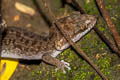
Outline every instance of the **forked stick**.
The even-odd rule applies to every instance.
[[[112,41],[107,38],[96,26],[92,28],[94,29],[94,30],[105,44],[114,52],[117,53],[117,54],[120,58],[120,52],[116,46],[116,45],[113,44]],[[76,1],[77,0],[66,0],[67,3],[71,4],[80,11],[81,14],[86,14],[86,13],[84,9],[84,8],[81,7]]]
[[[116,44],[120,51],[120,36],[117,30],[110,17],[110,16],[105,7],[102,0],[96,0],[96,2],[102,14],[102,15],[106,22],[112,34],[114,40]]]
[[[54,15],[50,9],[47,3],[46,4],[46,0],[42,0],[46,9],[46,10],[48,13],[53,19],[54,22],[55,20],[55,24],[58,26],[56,26],[60,31],[66,39],[70,44],[70,46],[71,44],[73,48],[86,60],[95,70],[101,77],[103,80],[107,80],[107,79],[104,75],[98,68],[90,59],[86,54],[86,53],[81,50],[71,39],[69,36],[67,36],[63,29],[60,25],[60,24],[56,19]]]

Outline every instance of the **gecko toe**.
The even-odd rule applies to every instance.
[[[64,61],[65,60],[61,60],[62,64],[63,62],[65,66],[68,70],[71,70],[70,65],[69,63]]]
[[[60,68],[62,70],[65,75],[66,73],[65,68],[68,68],[66,69],[71,70],[70,65],[69,63],[64,61],[65,60],[61,60],[61,64],[62,62],[61,66],[60,66],[55,69],[56,73]]]
[[[61,60],[61,62],[68,66],[70,66],[70,64],[69,63],[64,61],[65,60]]]

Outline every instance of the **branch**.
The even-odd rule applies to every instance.
[[[114,52],[118,54],[118,56],[120,56],[120,52],[116,46],[111,42],[113,41],[111,41],[106,37],[104,35],[96,26],[92,28],[94,29],[94,30],[105,44]],[[81,13],[82,14],[86,14],[85,10],[75,1],[77,0],[66,0],[67,3],[71,4],[77,8]]]
[[[103,16],[103,17],[105,20],[109,28],[112,33],[112,35],[116,44],[119,49],[120,49],[120,37],[118,32],[110,17],[110,16],[105,7],[102,1],[103,0],[96,0],[98,6]]]
[[[60,25],[60,24],[56,19],[54,15],[50,9],[48,5],[45,0],[42,0],[44,4],[44,6],[45,6],[47,11],[49,14],[53,19],[54,22],[55,20],[55,24],[58,26],[56,26],[60,31],[66,39],[70,44],[70,46],[71,44],[73,48],[86,60],[96,71],[101,77],[102,79],[107,80],[107,79],[103,74],[102,72],[101,74],[101,72],[98,68],[90,59],[86,54],[86,53],[82,51],[79,47],[80,46],[78,46],[73,42],[69,36],[67,36],[63,29]]]

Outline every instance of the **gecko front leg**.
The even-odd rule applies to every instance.
[[[57,67],[56,70],[56,71],[60,69],[63,70],[63,73],[66,73],[65,68],[68,68],[68,70],[72,69],[68,66],[71,66],[67,63],[63,61],[61,61],[47,54],[45,55],[43,55],[42,60],[47,63],[53,65]]]

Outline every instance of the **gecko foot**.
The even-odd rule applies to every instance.
[[[59,66],[55,69],[56,73],[59,69],[63,69],[62,70],[65,75],[66,72],[64,68],[68,68],[66,69],[71,70],[70,65],[69,63],[64,61],[65,60],[61,60],[61,64],[62,62],[61,66]]]

